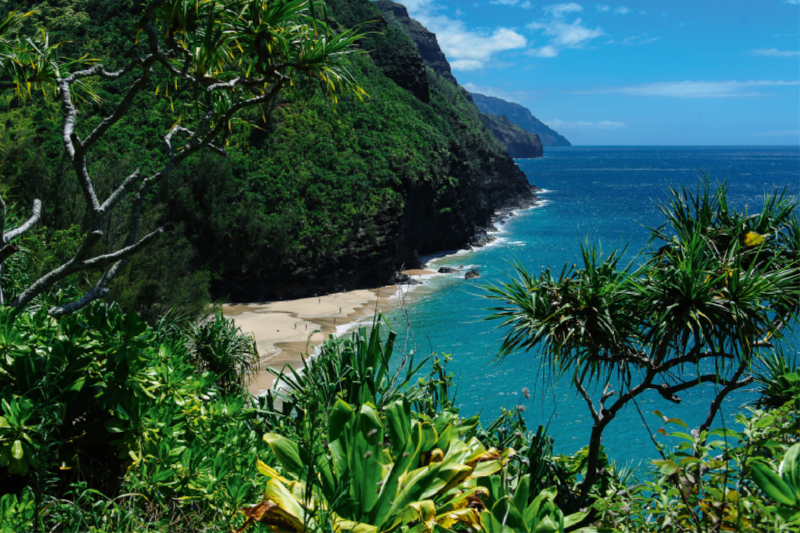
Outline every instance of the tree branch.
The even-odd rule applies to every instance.
[[[753,375],[739,381],[739,379],[748,365],[748,359],[743,359],[737,370],[731,378],[719,392],[711,404],[706,420],[699,428],[700,432],[708,431],[715,417],[721,406],[722,402],[730,392],[748,385],[754,381]]]
[[[115,252],[84,260],[83,258],[102,235],[101,231],[94,232],[87,237],[75,256],[65,263],[41,277],[9,304],[13,307],[22,307],[26,305],[57,282],[71,274],[92,268],[97,268],[129,257],[151,243],[163,234],[163,229],[159,228],[135,243]]]
[[[584,398],[589,408],[591,415],[595,422],[599,424],[601,420],[601,418],[594,406],[592,401],[590,397],[585,389],[576,377],[572,380],[580,393]]]
[[[139,170],[137,169],[123,181],[123,182],[105,201],[100,207],[100,210],[104,213],[111,211],[116,205],[132,187],[136,182],[141,180],[142,176]]]
[[[13,254],[19,251],[19,246],[15,243],[11,243],[4,245],[0,251],[0,265]]]
[[[728,359],[734,359],[734,355],[723,352],[707,352],[693,353],[689,353],[669,360],[655,367],[656,372],[662,372],[683,364],[696,362],[704,358],[716,357]]]
[[[39,220],[41,215],[41,201],[35,198],[33,205],[32,215],[28,220],[21,225],[7,233],[3,234],[3,242],[7,243],[30,230]],[[2,214],[3,218],[3,226],[5,222],[5,204],[3,204]]]
[[[156,62],[156,56],[152,54],[132,64],[140,64],[143,70],[141,75],[128,89],[122,99],[117,105],[111,115],[107,117],[84,139],[83,144],[84,150],[88,149],[97,142],[108,129],[123,117],[132,104],[134,99],[148,83],[153,64]]]

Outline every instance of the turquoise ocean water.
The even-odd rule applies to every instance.
[[[483,276],[478,280],[465,281],[462,274],[433,277],[410,294],[405,312],[393,311],[387,317],[402,339],[406,334],[408,320],[412,329],[407,344],[422,355],[434,351],[454,355],[448,367],[458,384],[458,403],[464,416],[482,412],[485,420],[496,417],[500,407],[511,408],[523,402],[521,391],[524,386],[532,390],[533,399],[526,402],[525,416],[531,429],[546,423],[560,453],[570,453],[587,444],[591,420],[584,401],[570,389],[567,378],[554,383],[538,365],[536,353],[517,353],[498,363],[494,362],[502,336],[493,323],[484,321],[488,301],[480,295],[480,285],[503,281],[510,270],[509,261],[518,258],[535,274],[546,268],[559,272],[564,264],[579,261],[579,240],[587,238],[607,251],[627,245],[634,253],[647,243],[646,226],[657,226],[663,221],[653,201],[666,201],[668,187],[682,185],[695,189],[701,172],[708,172],[714,181],[727,181],[730,187],[729,201],[737,208],[760,212],[764,192],[787,186],[796,199],[800,188],[800,147],[573,147],[546,149],[545,158],[516,161],[532,183],[544,189],[542,205],[522,212],[502,226],[496,242],[486,247],[433,259],[428,267],[452,266],[478,268]],[[635,408],[619,414],[605,433],[604,442],[612,457],[620,461],[641,461],[655,457],[655,450]],[[652,413],[655,408],[696,428],[705,418],[713,387],[684,392],[680,406],[666,402],[655,394],[645,395],[640,405],[650,424],[659,425]],[[755,398],[752,391],[744,390],[731,395],[722,409],[726,420],[731,423],[737,407]]]

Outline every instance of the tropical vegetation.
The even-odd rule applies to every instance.
[[[427,70],[428,103],[397,85],[389,75],[397,66],[379,34],[368,37],[385,56],[376,61],[351,52],[359,31],[353,29],[375,6],[353,0],[338,20],[322,5],[300,0],[154,1],[142,12],[137,2],[47,1],[31,14],[9,13],[0,27],[0,68],[7,93],[0,102],[5,123],[2,144],[0,360],[0,532],[281,531],[389,532],[796,531],[800,525],[800,367],[791,346],[800,300],[800,231],[794,198],[768,194],[761,214],[739,213],[728,205],[726,188],[702,180],[696,192],[676,188],[663,210],[665,225],[650,229],[654,245],[623,266],[624,251],[606,255],[586,244],[582,266],[533,276],[517,264],[517,278],[487,290],[506,337],[499,356],[528,349],[556,376],[565,375],[586,402],[594,423],[589,443],[570,455],[557,454],[545,427],[528,428],[523,405],[488,418],[460,414],[447,354],[404,352],[380,319],[344,338],[330,338],[298,369],[273,370],[275,385],[265,396],[251,396],[245,385],[260,363],[255,341],[208,303],[208,286],[230,266],[211,251],[233,249],[249,268],[267,254],[314,266],[360,242],[372,254],[385,204],[399,211],[408,181],[427,182],[444,206],[459,199],[451,169],[481,164],[467,153],[502,154],[455,86]],[[637,470],[618,465],[601,444],[617,413],[645,394],[658,394],[679,406],[680,394],[702,383],[716,391],[704,424],[692,430],[674,413],[641,413],[653,426],[653,462]],[[738,413],[734,427],[718,414],[730,392],[751,384],[758,387],[759,400]],[[381,149],[385,131],[399,144],[391,155]],[[47,22],[53,33],[32,32],[28,22]],[[87,14],[95,8],[110,30],[104,32]],[[325,241],[332,227],[344,229],[342,241]],[[381,160],[373,169],[365,165],[366,153]],[[92,58],[112,58],[104,71]]]

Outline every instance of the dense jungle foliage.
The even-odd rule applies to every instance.
[[[761,407],[739,414],[740,427],[688,433],[681,421],[655,412],[649,422],[662,433],[656,451],[664,457],[636,471],[601,456],[605,472],[583,504],[578,490],[586,470],[588,446],[571,455],[555,455],[545,428],[529,431],[523,417],[529,391],[519,391],[519,406],[490,421],[459,417],[447,356],[415,357],[397,350],[393,332],[380,339],[380,326],[325,343],[315,361],[300,372],[277,373],[284,386],[266,397],[249,397],[238,378],[253,367],[253,343],[219,313],[196,325],[170,314],[151,326],[115,305],[95,303],[76,314],[58,320],[39,314],[5,310],[0,317],[0,532],[27,531],[101,532],[131,531],[475,531],[794,531],[800,522],[800,431],[797,360],[780,359],[792,369],[778,375],[766,374]]]
[[[504,155],[504,148],[484,129],[476,109],[449,83],[416,62],[416,83],[429,91],[429,105],[391,80],[417,57],[413,44],[397,29],[369,34],[362,47],[368,54],[352,56],[351,74],[369,95],[362,100],[346,93],[334,104],[312,84],[298,83],[275,102],[270,116],[255,115],[256,128],[241,129],[228,148],[232,156],[223,159],[206,152],[185,162],[151,193],[142,231],[165,225],[168,234],[145,254],[134,258],[112,286],[111,299],[151,321],[173,305],[195,313],[212,297],[224,297],[231,281],[259,271],[265,279],[300,280],[310,272],[321,272],[345,256],[352,263],[382,254],[394,242],[408,189],[424,184],[444,212],[456,206],[483,161]],[[81,242],[83,206],[77,183],[64,159],[60,128],[62,117],[57,102],[35,93],[31,102],[21,102],[9,94],[0,99],[0,171],[3,194],[21,208],[36,198],[43,200],[43,219],[24,245],[33,252],[34,277],[70,255]],[[48,0],[36,3],[29,24],[47,27],[51,42],[62,43],[61,56],[97,58],[120,66],[132,54],[132,29],[140,5],[136,0]],[[89,163],[99,192],[113,190],[130,171],[149,157],[157,162],[168,110],[184,95],[170,95],[165,77],[153,80],[151,91],[108,136]],[[338,14],[350,25],[382,18],[370,1],[331,2],[327,13],[334,22]],[[123,239],[126,223],[123,217],[108,217],[105,241],[108,248]],[[100,92],[101,101],[86,101],[81,112],[99,116],[114,95]],[[286,290],[302,290],[302,283],[296,283]]]
[[[204,153],[160,185],[150,198],[148,226],[169,223],[169,237],[129,263],[108,301],[93,301],[72,315],[49,316],[51,303],[82,293],[87,281],[72,275],[22,308],[0,308],[0,532],[280,531],[441,533],[451,531],[521,532],[666,531],[796,531],[800,523],[800,371],[796,355],[766,349],[797,325],[799,228],[793,199],[770,197],[760,215],[743,215],[727,208],[723,191],[673,192],[675,203],[663,208],[668,224],[652,231],[666,244],[634,274],[617,268],[618,256],[604,257],[587,250],[585,268],[565,269],[561,276],[525,277],[504,296],[506,324],[514,329],[503,351],[545,343],[544,359],[567,373],[584,396],[601,393],[592,442],[570,455],[557,455],[544,426],[530,432],[523,415],[530,391],[520,390],[518,406],[488,418],[460,416],[446,355],[404,353],[376,316],[372,326],[324,343],[311,365],[276,373],[276,384],[267,396],[251,397],[244,385],[260,364],[255,342],[218,311],[202,318],[210,284],[239,254],[254,265],[262,252],[314,263],[361,239],[381,240],[367,222],[386,213],[384,202],[401,209],[403,188],[419,180],[440,188],[444,203],[459,181],[449,179],[453,165],[479,164],[469,153],[501,154],[455,86],[427,71],[430,105],[397,86],[363,54],[351,62],[365,89],[385,96],[360,102],[344,95],[335,108],[303,83],[280,100],[258,130],[235,130],[233,157],[222,162]],[[7,213],[8,228],[19,224],[32,197],[43,198],[44,220],[4,264],[3,290],[9,299],[73,253],[83,239],[82,200],[59,152],[59,108],[38,94],[30,104],[10,97],[3,101],[3,194],[18,204]],[[601,446],[602,425],[631,397],[633,378],[652,374],[644,392],[658,375],[686,381],[655,383],[654,389],[672,396],[701,381],[724,391],[753,383],[761,389],[757,404],[739,414],[739,426],[715,428],[713,404],[708,426],[692,430],[670,413],[642,413],[653,422],[654,462],[637,470],[617,465]],[[138,3],[42,2],[35,18],[51,27],[70,57],[88,52],[123,58],[129,50],[114,29],[128,26]],[[139,127],[158,123],[172,105],[163,79],[159,90],[103,142],[104,158],[90,162],[102,195],[134,165],[120,154],[154,155],[161,130]],[[113,250],[127,221],[108,216],[104,245]],[[622,374],[620,399],[607,410],[608,371]],[[697,359],[714,356],[734,362],[719,366],[715,376],[700,375]],[[333,228],[350,229],[353,241],[325,249]],[[364,142],[381,143],[398,142],[392,151],[373,150]],[[360,155],[386,157],[374,168]],[[391,186],[374,188],[373,174]]]

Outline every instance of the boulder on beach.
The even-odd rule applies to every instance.
[[[458,272],[458,270],[454,268],[450,267],[441,267],[438,269],[438,273],[454,273]]]
[[[395,273],[395,284],[400,285],[417,285],[421,283],[410,276],[401,272]]]
[[[476,269],[472,269],[465,273],[465,279],[469,279],[478,278],[481,276],[479,271]]]

